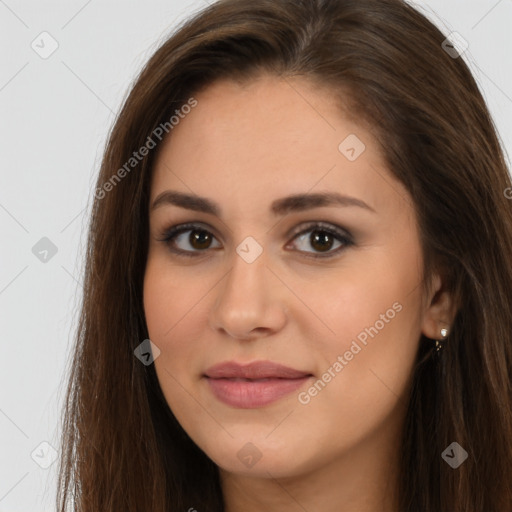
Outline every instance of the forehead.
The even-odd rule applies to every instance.
[[[210,152],[216,149],[223,150],[230,149],[234,151],[243,145],[246,151],[267,153],[255,143],[265,141],[281,152],[292,149],[295,154],[299,149],[294,143],[299,141],[322,150],[337,149],[337,139],[350,124],[346,118],[335,111],[338,102],[333,92],[327,89],[316,90],[312,84],[302,79],[280,78],[264,75],[250,81],[242,83],[229,80],[218,81],[201,91],[196,97],[199,105],[173,131],[172,138],[182,143],[184,138],[197,145],[198,149],[205,148]]]
[[[274,197],[295,193],[303,193],[316,188],[335,190],[341,193],[364,194],[368,202],[378,203],[381,194],[378,172],[384,165],[381,149],[373,134],[341,110],[334,93],[326,88],[317,88],[310,82],[300,79],[285,79],[269,76],[263,76],[244,83],[226,80],[216,82],[195,95],[197,106],[174,127],[168,138],[164,140],[154,167],[152,198],[166,188],[188,189],[199,195],[219,197],[223,201],[234,201],[234,191],[243,201],[249,198],[266,197],[268,203]],[[361,155],[354,160],[347,158],[346,150],[352,147]]]

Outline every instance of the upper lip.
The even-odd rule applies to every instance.
[[[234,361],[229,361],[220,363],[211,367],[205,371],[205,376],[212,378],[241,378],[252,379],[275,378],[281,378],[294,379],[312,375],[310,373],[284,366],[280,364],[269,361],[255,361],[245,365],[242,365]]]

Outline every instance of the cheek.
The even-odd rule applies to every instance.
[[[167,344],[169,340],[173,339],[175,333],[194,313],[195,307],[200,300],[202,289],[197,289],[191,286],[190,278],[185,277],[186,273],[178,267],[172,265],[161,255],[157,254],[148,258],[144,279],[143,295],[144,311],[150,337],[154,343]]]
[[[208,285],[206,279],[195,278],[189,273],[172,265],[166,260],[157,256],[148,260],[144,281],[144,310],[150,340],[160,349],[160,356],[154,360],[157,372],[163,379],[161,383],[173,382],[171,375],[178,378],[180,382],[194,378],[202,368],[201,356],[204,352],[200,347],[202,335],[207,327],[207,299]]]
[[[166,300],[166,287],[163,282],[156,279],[156,273],[151,271],[151,268],[147,268],[144,280],[143,297],[144,312],[149,333],[150,338],[155,344],[165,330],[167,324],[164,312],[168,304]]]
[[[310,352],[319,356],[320,390],[325,381],[333,394],[328,400],[337,398],[333,395],[358,397],[353,403],[349,398],[350,405],[357,411],[365,407],[375,407],[376,397],[396,399],[406,388],[411,375],[420,337],[421,288],[418,284],[421,277],[418,271],[417,261],[413,252],[405,259],[391,254],[376,261],[374,265],[363,265],[359,271],[355,265],[341,271],[336,277],[313,287],[309,296],[312,310],[320,312],[323,323],[330,328],[322,330],[326,334],[319,337],[306,336]],[[302,327],[306,333],[307,327],[305,322]]]
[[[335,332],[309,343],[308,349],[318,362],[316,379],[298,398],[301,414],[296,416],[298,430],[310,428],[308,418],[315,417],[325,432],[325,438],[330,440],[324,449],[344,451],[359,440],[378,432],[388,421],[407,401],[404,395],[409,388],[420,332],[418,313],[420,301],[419,288],[412,293],[410,283],[415,281],[413,276],[393,274],[389,269],[380,285],[376,287],[375,276],[353,276],[353,281],[346,280],[343,290],[331,290],[332,295],[337,297],[336,306],[330,306],[326,300],[324,309],[326,322]],[[329,293],[329,288],[325,286],[324,291]]]
[[[334,344],[336,349],[348,349],[352,341],[358,339],[362,344],[376,338],[388,338],[392,334],[397,340],[406,336],[397,336],[397,332],[410,331],[411,326],[419,323],[418,313],[420,307],[418,282],[421,276],[417,273],[413,264],[409,265],[412,270],[408,270],[406,264],[390,265],[384,260],[373,265],[362,266],[360,271],[356,266],[348,267],[309,287],[307,295],[309,308],[324,325],[322,332],[326,333],[327,346]],[[304,322],[312,319],[313,315],[308,315]]]
[[[194,317],[197,313],[198,293],[193,292],[190,287],[185,285],[179,271],[174,268],[166,262],[162,263],[156,258],[148,259],[144,282],[144,308],[149,337],[161,352],[154,362],[156,374],[163,394],[170,408],[183,425],[184,420],[181,416],[181,411],[188,411],[187,414],[200,414],[200,410],[194,411],[194,402],[187,391],[190,387],[190,381],[193,371],[198,365],[197,356],[198,352],[196,343],[192,340],[199,338],[194,331],[199,327]]]

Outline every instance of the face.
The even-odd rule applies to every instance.
[[[217,82],[196,96],[197,106],[172,129],[171,137],[164,141],[155,164],[150,196],[150,243],[144,282],[144,306],[150,340],[161,350],[154,363],[161,388],[174,415],[196,444],[224,471],[239,474],[286,476],[303,474],[339,460],[350,453],[391,441],[398,428],[427,309],[422,296],[422,256],[413,202],[404,187],[388,171],[377,140],[368,129],[333,108],[333,95],[301,79],[287,80],[263,76],[244,85],[229,81]],[[269,364],[246,366],[255,362],[269,362],[296,370],[288,374]],[[210,370],[215,364],[233,362],[223,373]]]

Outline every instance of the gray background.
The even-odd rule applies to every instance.
[[[1,354],[0,363],[0,512],[49,511],[54,510],[57,462],[52,464],[52,449],[45,442],[58,449],[60,409],[77,316],[81,283],[82,258],[91,200],[102,151],[116,112],[141,66],[175,25],[206,5],[206,0],[150,1],[77,0],[62,2],[0,0],[0,120],[1,162],[0,217],[2,244],[0,267]],[[512,0],[431,0],[415,3],[447,34],[455,30],[469,42],[469,48],[464,55],[479,82],[507,151],[512,149],[512,65],[511,52]],[[45,60],[31,47],[33,41],[39,52],[51,50],[51,40],[40,33],[47,31],[58,44],[57,50]],[[45,242],[38,242],[46,236],[58,251],[53,256]]]

